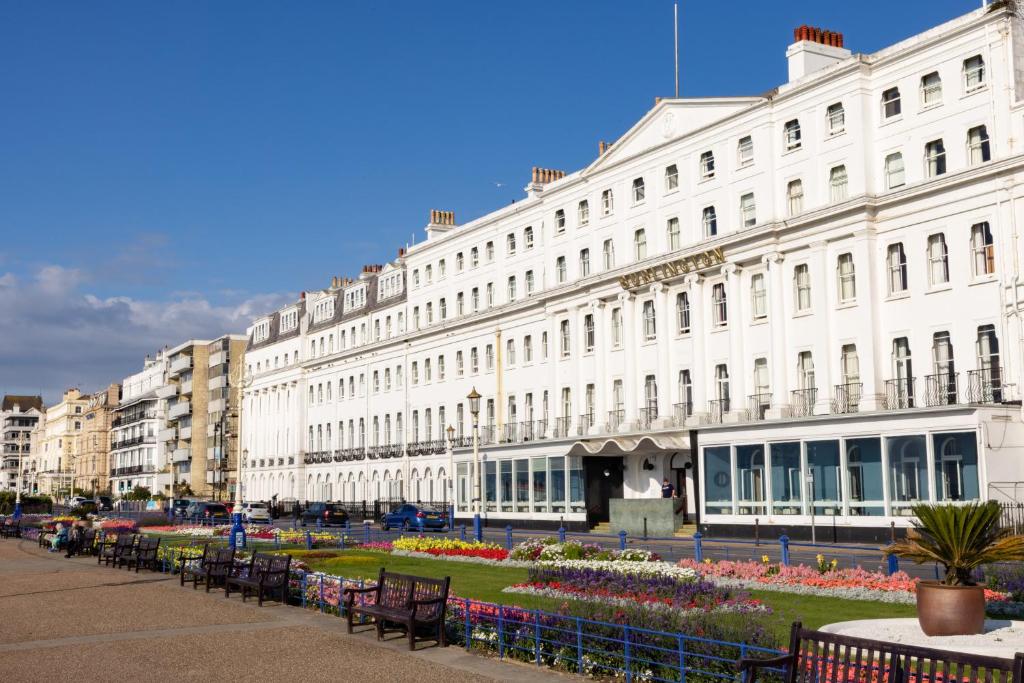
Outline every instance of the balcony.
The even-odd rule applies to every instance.
[[[563,438],[568,437],[572,426],[572,420],[571,416],[556,417],[553,432],[553,438]]]
[[[207,387],[211,390],[227,387],[228,386],[227,375],[220,375],[208,379]]]
[[[223,350],[210,354],[208,362],[208,367],[214,367],[228,362],[228,353]]]
[[[1002,381],[1002,369],[997,367],[967,371],[967,383],[964,393],[964,398],[967,403],[1001,403],[1007,400],[1006,391]]]
[[[156,440],[154,436],[149,435],[149,436],[140,435],[131,438],[123,439],[119,441],[111,443],[111,449],[116,450],[133,447],[147,443],[154,444]]]
[[[612,410],[608,412],[606,427],[606,431],[613,433],[618,431],[620,427],[625,421],[625,410],[620,408],[616,410]]]
[[[765,420],[768,409],[770,410],[772,402],[772,394],[767,392],[753,394],[748,396],[748,409],[750,419],[756,421]]]
[[[171,427],[163,429],[158,433],[158,437],[159,441],[164,442],[169,441],[173,441],[177,440],[178,436],[178,431],[177,427]]]
[[[215,413],[222,412],[226,410],[227,404],[226,399],[220,398],[209,401],[208,406],[208,413]]]
[[[157,388],[155,393],[158,399],[167,399],[176,396],[178,392],[178,384],[168,384]]]
[[[111,421],[111,427],[114,428],[126,426],[147,419],[156,419],[156,410],[142,410],[140,411],[135,411],[120,413]]]
[[[168,410],[168,420],[174,420],[191,413],[191,402],[184,400],[179,400],[178,402],[170,406]]]
[[[708,401],[708,414],[705,419],[708,424],[722,424],[725,414],[729,412],[730,408],[730,400],[726,398]]]
[[[957,405],[958,401],[958,373],[952,372],[934,374],[925,376],[925,389],[923,399],[925,406],[932,407],[948,405]]]
[[[182,440],[191,440],[192,436],[192,426],[181,426],[179,432],[179,438]]]
[[[493,444],[497,443],[497,430],[495,425],[491,424],[479,428],[479,434],[480,444]]]
[[[173,449],[171,456],[172,463],[176,464],[184,462],[189,462],[191,458],[191,449],[187,447]]]
[[[117,468],[112,468],[110,471],[110,477],[117,477],[130,476],[147,473],[151,473],[155,472],[154,467],[147,465],[134,465]]]
[[[862,383],[847,383],[834,386],[834,393],[830,407],[832,414],[850,414],[858,412],[863,389]]]
[[[817,395],[817,389],[813,387],[791,391],[791,416],[797,418],[810,416],[814,414],[814,407]]]
[[[182,396],[191,396],[193,392],[193,380],[189,378],[189,380],[181,382],[179,389],[179,394]]]
[[[577,436],[586,436],[594,426],[596,423],[596,419],[593,412],[590,412],[579,415],[577,421]]]
[[[656,404],[649,404],[648,406],[639,408],[638,411],[638,429],[643,430],[649,430],[652,428],[654,421],[658,419],[658,410]]]
[[[892,410],[912,408],[916,406],[914,389],[915,381],[914,377],[886,380],[884,384],[885,386],[885,406],[887,410]]]
[[[184,355],[186,356],[180,356],[171,361],[169,368],[169,376],[176,376],[187,370],[191,369],[193,366],[193,360],[191,356]]]

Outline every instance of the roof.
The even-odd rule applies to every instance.
[[[41,396],[17,395],[6,395],[3,397],[2,408],[3,411],[13,411],[16,404],[19,408],[23,412],[33,408],[42,411],[44,408]]]

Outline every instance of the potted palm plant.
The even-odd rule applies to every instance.
[[[937,581],[918,581],[916,593],[918,620],[923,631],[927,636],[971,635],[983,632],[985,616],[984,587],[976,584],[973,578],[974,570],[990,563],[1024,560],[1024,536],[1013,535],[1010,530],[1000,528],[1001,507],[995,500],[982,503],[932,505],[919,503],[912,508],[915,517],[913,534],[884,548],[886,552],[912,560],[916,563],[936,562],[945,568],[944,579]]]

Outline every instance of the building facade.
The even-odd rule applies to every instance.
[[[110,491],[109,472],[109,456],[111,448],[111,425],[121,397],[121,384],[111,384],[106,389],[89,395],[83,418],[83,429],[80,448],[73,461],[74,476],[76,489],[97,494]]]
[[[0,460],[0,490],[15,490],[19,488],[24,492],[28,490],[25,472],[30,464],[31,444],[31,435],[45,409],[41,396],[29,396],[5,395],[0,406],[0,447],[2,451],[2,460]]]
[[[171,468],[163,439],[157,436],[166,428],[167,414],[167,400],[177,388],[169,382],[169,359],[165,351],[161,351],[145,358],[143,371],[126,377],[121,384],[121,398],[111,422],[109,465],[109,487],[113,496],[123,496],[138,487],[148,488],[152,494],[170,495],[172,481]]]
[[[237,453],[237,407],[239,383],[231,381],[233,376],[240,379],[246,341],[242,335],[226,335],[215,340],[191,340],[169,350],[169,384],[172,388],[168,397],[167,426],[159,435],[170,455],[176,491],[180,493],[190,491],[195,495],[228,501],[233,496]]]
[[[31,492],[61,498],[70,495],[74,479],[72,464],[77,454],[81,452],[85,410],[88,405],[88,399],[76,387],[65,391],[60,402],[47,408],[32,433],[31,451],[28,470]]]
[[[905,526],[913,502],[1016,498],[1024,492],[1024,441],[1020,397],[1024,303],[1020,247],[1024,74],[1023,25],[1005,4],[993,4],[867,56],[846,50],[841,34],[801,26],[787,50],[789,81],[764,96],[660,100],[639,122],[584,169],[570,174],[535,167],[525,199],[461,226],[452,212],[432,211],[426,238],[383,266],[367,266],[356,280],[340,278],[250,325],[246,364],[253,377],[243,404],[246,497],[352,501],[394,498],[455,502],[457,517],[471,516],[477,480],[488,523],[584,527],[608,520],[610,498],[658,496],[663,477],[677,484],[686,513],[719,535],[760,529],[806,536],[812,526],[827,525],[840,539],[886,538],[891,524]],[[482,466],[474,473],[468,394],[474,387],[483,397],[479,417]]]

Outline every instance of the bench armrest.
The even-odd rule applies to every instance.
[[[437,604],[444,604],[446,600],[439,597],[437,598],[422,600],[410,600],[409,603],[412,609],[412,617],[415,619],[418,608],[421,607]]]
[[[356,594],[376,593],[379,589],[379,586],[372,586],[374,587],[354,588],[343,588],[343,594],[346,605],[351,609],[354,604]]]
[[[746,658],[740,659],[737,663],[737,668],[741,674],[743,683],[751,683],[754,679],[754,673],[756,669],[785,667],[792,664],[795,660],[795,653],[778,657],[761,659],[753,658]]]

